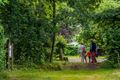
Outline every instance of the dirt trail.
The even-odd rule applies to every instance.
[[[69,63],[65,65],[64,64],[64,69],[67,70],[95,70],[100,68],[102,64],[100,63]]]
[[[81,69],[87,69],[92,70],[97,69],[101,67],[101,63],[107,59],[103,58],[97,58],[97,63],[81,63],[81,59],[78,57],[79,58],[75,58],[69,59],[69,63],[65,65],[65,68],[68,69],[78,70]]]
[[[79,58],[73,58],[68,60],[70,61],[68,62],[81,62],[81,59]],[[100,62],[98,63],[105,61],[107,59],[103,58],[97,58],[97,62]],[[87,61],[88,61],[88,60],[87,59]]]

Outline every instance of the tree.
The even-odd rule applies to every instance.
[[[1,12],[0,14],[2,23],[1,21],[5,31],[5,36],[9,38],[12,42],[14,45],[14,51],[15,63],[19,64],[23,64],[25,62],[29,62],[38,64],[43,62],[46,60],[44,59],[46,54],[44,53],[46,52],[44,48],[44,44],[46,44],[48,40],[49,39],[51,34],[50,33],[52,32],[51,28],[51,22],[49,17],[51,14],[47,12],[50,7],[48,6],[46,6],[50,3],[46,1],[44,2],[40,1],[38,2],[33,0],[29,1],[23,0],[8,0],[8,2],[5,2],[3,6],[2,3],[0,8]],[[48,52],[47,54],[49,54]]]
[[[78,39],[84,39],[84,40],[87,44],[89,39],[90,41],[90,38],[92,38],[96,39],[98,45],[103,49],[104,53],[107,53],[108,57],[108,60],[112,61],[114,63],[119,63],[119,48],[118,50],[119,46],[119,25],[120,27],[119,23],[120,17],[119,19],[120,12],[120,8],[119,1],[111,0],[105,0],[103,1],[95,8],[94,9],[91,14],[90,12],[89,15],[90,13],[89,19],[85,18],[90,21],[88,22],[89,21],[84,21],[87,22],[88,26],[89,27],[85,27],[81,29],[80,36],[79,35]]]
[[[119,29],[120,25],[119,22],[120,24],[120,16],[119,18],[120,14],[120,7],[117,8],[111,9],[109,9],[104,11],[95,15],[97,16],[95,17],[96,21],[99,25],[99,28],[103,29],[102,30],[102,34],[104,35],[103,38],[105,43],[106,49],[107,54],[108,52],[108,60],[112,61],[114,63],[120,63],[119,57],[120,59],[120,52],[119,54],[120,50],[119,52],[120,44],[119,46],[120,42],[119,40],[120,34],[119,36],[120,32],[120,27]]]
[[[52,35],[52,46],[51,44],[52,48],[51,49],[50,62],[52,62],[53,55],[54,49],[55,40],[56,34],[55,30],[53,30]],[[56,29],[56,0],[53,0],[53,28],[51,29]]]

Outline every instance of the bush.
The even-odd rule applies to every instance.
[[[65,50],[65,55],[71,55],[72,56],[77,55],[78,51],[78,50],[77,46],[67,46]]]
[[[46,63],[39,65],[37,65],[33,63],[30,63],[32,64],[28,66],[28,64],[26,65],[27,64],[21,65],[14,65],[14,70],[32,70],[36,69],[39,70],[47,70],[45,71],[49,70],[54,71],[58,71],[63,69],[63,67],[62,63]]]
[[[114,62],[108,60],[104,62],[103,63],[102,68],[110,69],[111,68],[115,68],[114,63]]]
[[[117,68],[120,68],[120,63],[114,65],[116,69]]]
[[[1,25],[0,27],[0,71],[4,69],[5,65],[5,52],[4,48],[5,42],[6,41],[4,35],[4,31]]]

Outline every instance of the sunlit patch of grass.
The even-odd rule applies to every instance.
[[[78,71],[71,70],[55,71],[43,71],[35,70],[27,71],[19,70],[10,72],[6,71],[8,72],[5,72],[9,78],[9,80],[15,80],[13,79],[18,80],[120,80],[120,75],[119,77],[120,73],[120,70],[112,70],[108,69],[110,70],[103,69],[99,69],[97,70],[76,70]]]

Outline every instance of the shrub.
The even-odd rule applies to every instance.
[[[71,55],[72,56],[77,55],[78,52],[78,48],[75,46],[69,46],[69,44],[66,48],[65,53],[65,55]]]
[[[5,65],[5,54],[4,45],[6,40],[5,39],[4,35],[4,31],[1,25],[0,27],[0,71],[4,69]]]
[[[108,61],[103,62],[102,68],[111,69],[111,68],[115,68],[114,63],[115,62],[111,61],[107,60]]]

